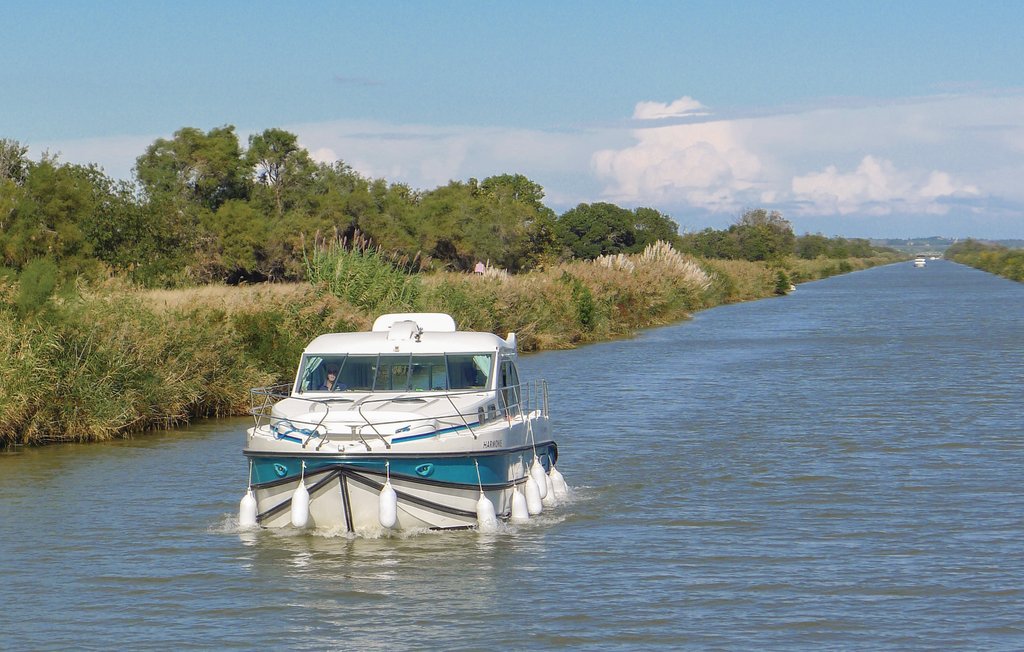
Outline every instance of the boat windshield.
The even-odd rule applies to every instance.
[[[494,353],[473,353],[469,354],[427,355],[392,354],[368,355],[303,355],[297,388],[297,393],[350,391],[371,392],[470,390],[490,388],[494,357]]]

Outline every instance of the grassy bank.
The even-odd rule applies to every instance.
[[[377,252],[325,249],[309,258],[309,275],[316,283],[243,287],[211,286],[176,291],[142,291],[117,283],[82,290],[73,296],[53,299],[28,315],[17,310],[18,287],[0,282],[0,359],[0,445],[104,440],[182,424],[193,418],[243,414],[248,409],[248,388],[291,378],[301,350],[317,333],[367,329],[378,314],[390,311],[438,311],[452,314],[461,328],[519,334],[521,348],[526,351],[569,347],[629,335],[639,329],[674,322],[697,310],[721,304],[771,296],[795,283],[891,261],[887,259],[785,260],[773,265],[735,261],[704,261],[685,257],[666,247],[653,247],[641,254],[559,264],[514,277],[493,269],[482,275],[443,272],[427,274],[390,273],[395,265]]]
[[[948,259],[1019,282],[1024,282],[1024,249],[1009,249],[1002,246],[969,240],[950,246],[945,255]]]

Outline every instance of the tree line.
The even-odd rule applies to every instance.
[[[994,243],[980,242],[972,239],[968,239],[952,245],[946,249],[944,257],[953,261],[983,270],[1015,281],[1024,282],[1024,249],[1014,249]]]
[[[4,273],[88,277],[117,273],[144,287],[170,287],[215,282],[233,283],[304,278],[306,254],[316,234],[338,240],[371,240],[379,249],[418,260],[422,266],[469,271],[478,260],[518,273],[552,262],[638,252],[657,240],[669,242],[679,251],[710,258],[769,260],[784,256],[844,258],[873,255],[868,241],[794,234],[791,225],[777,212],[750,208],[728,228],[679,235],[676,221],[652,207],[629,209],[605,202],[581,204],[559,215],[543,204],[544,188],[521,174],[503,174],[479,180],[455,181],[431,190],[416,190],[405,184],[364,177],[343,162],[315,162],[293,134],[277,128],[251,135],[244,147],[232,125],[207,130],[180,128],[170,139],[158,138],[137,159],[132,180],[112,180],[98,166],[63,163],[50,154],[29,161],[26,147],[11,139],[0,139],[0,264]]]

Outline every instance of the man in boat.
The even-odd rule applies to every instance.
[[[334,385],[336,381],[337,375],[337,369],[329,366],[326,370],[326,378],[323,385],[319,389],[322,391],[330,391],[334,389]]]

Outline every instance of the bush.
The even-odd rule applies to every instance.
[[[792,285],[791,280],[784,270],[779,269],[776,274],[775,295],[784,295],[788,294]]]
[[[21,273],[18,293],[16,299],[16,305],[22,316],[38,312],[45,306],[55,290],[57,284],[58,270],[56,264],[46,257],[33,260],[26,264]]]
[[[350,245],[342,240],[316,244],[306,258],[306,269],[307,279],[314,284],[322,283],[337,297],[344,299],[356,307],[371,313],[382,313],[416,309],[420,298],[421,291],[419,279],[412,271],[417,262],[383,253],[365,240],[357,239]]]

